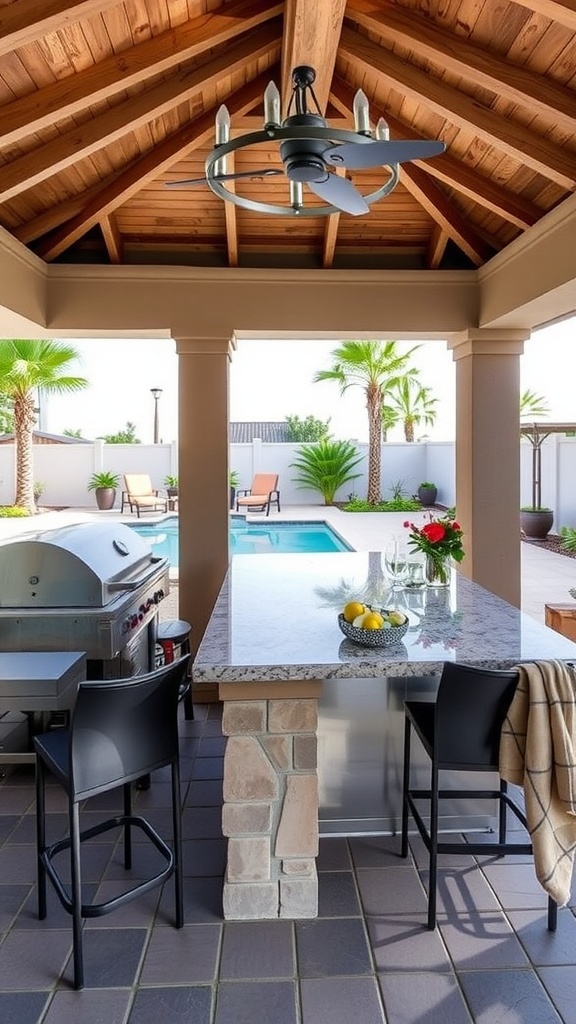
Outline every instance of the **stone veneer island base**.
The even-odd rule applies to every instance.
[[[315,860],[319,845],[317,758],[318,684],[308,682],[277,685],[272,689],[264,684],[220,685],[220,695],[223,700],[223,732],[228,737],[224,761],[222,833],[228,838],[228,857],[223,896],[224,917],[229,920],[283,918],[314,918],[318,911],[318,886]]]
[[[410,628],[402,642],[391,647],[369,649],[357,646],[340,634],[337,618],[346,594],[360,595],[366,604],[381,604],[385,579],[381,552],[346,552],[333,554],[234,556],[194,661],[192,673],[195,684],[216,684],[222,704],[225,735],[223,830],[229,844],[223,903],[225,919],[312,918],[317,916],[318,793],[317,756],[318,697],[337,680],[347,680],[353,689],[359,680],[440,675],[445,659],[486,668],[508,668],[520,662],[556,658],[576,661],[576,645],[453,570],[449,589],[421,594],[417,613],[408,609]],[[263,609],[275,609],[274,627],[262,630]]]

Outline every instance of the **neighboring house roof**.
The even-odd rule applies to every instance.
[[[230,422],[230,443],[250,443],[256,438],[268,443],[289,442],[289,432],[288,425],[285,421],[277,422]]]
[[[36,430],[33,433],[33,442],[43,444],[93,444],[91,440],[63,435],[58,435]],[[0,435],[0,444],[6,444],[13,443],[15,439],[14,433]]]

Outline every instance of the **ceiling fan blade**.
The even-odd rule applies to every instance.
[[[347,143],[326,149],[323,154],[323,159],[330,164],[341,166],[351,169],[358,169],[399,163],[431,157],[442,153],[445,149],[445,144],[437,140],[401,140],[377,141],[362,143]]]
[[[329,204],[351,215],[358,216],[369,212],[369,207],[361,194],[349,180],[334,173],[328,173],[326,180],[310,181],[308,185],[312,192]]]
[[[283,170],[279,168],[268,168],[263,169],[219,175],[215,175],[213,180],[220,181],[225,181],[250,178],[259,178],[283,174]],[[177,188],[198,185],[204,185],[208,182],[206,176],[196,179],[187,179],[165,183],[167,188]]]

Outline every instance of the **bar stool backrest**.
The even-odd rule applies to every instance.
[[[70,728],[70,788],[76,799],[95,795],[114,786],[130,782],[171,762],[178,754],[177,706],[180,687],[185,678],[190,655],[148,674],[118,680],[97,680],[80,683]]]
[[[445,662],[435,703],[435,742],[438,766],[446,768],[494,771],[498,769],[500,731],[518,682],[518,672],[481,669]]]

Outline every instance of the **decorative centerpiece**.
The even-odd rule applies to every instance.
[[[349,601],[338,617],[338,624],[342,632],[347,638],[360,645],[371,647],[391,646],[400,642],[408,630],[409,622],[408,617],[403,613],[397,610],[373,607],[357,601]]]
[[[404,526],[410,530],[408,543],[413,551],[420,551],[425,555],[426,563],[425,567],[427,584],[432,587],[443,587],[448,586],[450,578],[450,559],[461,562],[465,554],[462,544],[462,538],[463,534],[459,523],[455,520],[453,512],[449,511],[444,516],[436,518],[430,513],[428,522],[420,527],[406,520]]]

